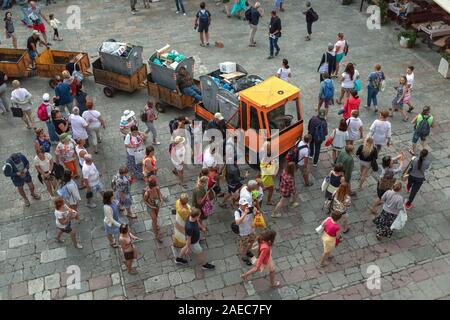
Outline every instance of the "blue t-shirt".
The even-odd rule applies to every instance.
[[[59,96],[59,105],[63,105],[67,104],[72,103],[73,99],[73,98],[70,93],[70,86],[66,83],[60,83],[56,86],[55,90],[55,94],[58,98]]]
[[[185,232],[186,236],[190,236],[191,238],[191,244],[196,244],[200,239],[200,229],[197,221],[193,222],[190,221],[189,218],[188,218],[185,225]]]

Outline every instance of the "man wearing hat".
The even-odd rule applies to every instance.
[[[25,206],[29,207],[30,203],[24,189],[25,182],[27,184],[34,199],[39,200],[41,197],[35,192],[35,188],[33,183],[32,178],[29,172],[29,162],[23,154],[19,153],[14,153],[16,154],[12,154],[3,167],[3,171],[6,177],[10,177],[14,185],[18,190],[19,193],[22,197],[25,203]]]
[[[59,164],[63,162],[65,168],[66,168],[72,172],[72,177],[77,179],[78,175],[77,160],[76,162],[77,157],[75,147],[76,149],[76,144],[73,140],[71,135],[68,133],[64,133],[60,135],[60,143],[56,147],[55,151],[56,159],[56,163]]]
[[[318,115],[312,117],[308,124],[308,132],[312,137],[309,147],[310,151],[310,158],[313,158],[313,166],[317,166],[319,158],[322,143],[323,143],[328,135],[328,130],[326,118],[326,112],[324,109],[320,109]]]
[[[34,29],[32,35],[28,38],[27,43],[27,49],[29,57],[30,57],[31,63],[30,69],[32,70],[36,70],[36,59],[38,55],[37,46],[38,41],[48,47],[49,45],[47,42],[42,40],[41,37],[41,33]]]
[[[84,154],[84,163],[82,169],[82,175],[84,183],[88,188],[86,196],[87,200],[87,206],[90,208],[96,208],[96,204],[92,202],[95,194],[100,193],[103,197],[103,192],[104,190],[102,182],[100,180],[100,174],[93,161],[92,155],[88,154]]]
[[[250,204],[246,198],[241,198],[239,201],[239,208],[234,212],[235,222],[238,227],[239,225],[239,245],[241,257],[244,262],[249,266],[253,265],[250,259],[254,256],[250,251],[256,238],[255,234],[255,230],[253,227],[254,210],[250,210],[249,206]]]
[[[184,181],[184,176],[183,171],[186,154],[186,150],[185,143],[186,139],[181,136],[177,136],[170,145],[169,148],[170,157],[173,165],[174,165],[174,170],[171,172],[178,177],[182,185],[185,186]]]

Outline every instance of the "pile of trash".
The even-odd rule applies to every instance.
[[[113,40],[109,40],[102,43],[102,45],[99,50],[100,59],[104,70],[114,72],[123,75],[131,75],[137,72],[144,64],[142,55],[143,51],[143,46],[137,46],[127,43],[121,42],[117,42]]]
[[[103,43],[100,49],[100,52],[122,57],[127,58],[130,54],[134,46],[131,45],[126,43],[116,42],[103,42]]]
[[[224,89],[231,92],[231,93],[235,93],[235,89],[232,86],[232,85],[226,82],[219,78],[211,76],[212,80],[217,84],[219,88]]]
[[[167,67],[173,70],[176,70],[177,66],[184,60],[187,58],[184,54],[180,53],[176,50],[170,50],[170,45],[166,45],[166,46],[156,51],[156,55],[154,55],[150,58],[150,62],[157,65]]]

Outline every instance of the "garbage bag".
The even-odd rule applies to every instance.
[[[126,43],[112,42],[103,42],[102,47],[101,45],[100,51],[104,53],[112,54],[117,51],[118,51],[120,47],[126,47]]]

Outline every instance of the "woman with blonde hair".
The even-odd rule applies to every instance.
[[[183,248],[186,244],[185,225],[188,218],[191,212],[191,207],[188,202],[189,202],[189,198],[186,193],[182,193],[178,199],[175,204],[176,210],[176,214],[174,226],[174,232],[172,237],[173,241],[173,246],[177,248]]]
[[[378,153],[377,149],[374,144],[374,141],[372,137],[368,136],[365,140],[363,145],[360,145],[357,150],[356,155],[358,156],[360,163],[360,175],[359,188],[360,192],[363,188],[363,185],[368,175],[369,170],[372,166],[372,163],[377,161]]]

